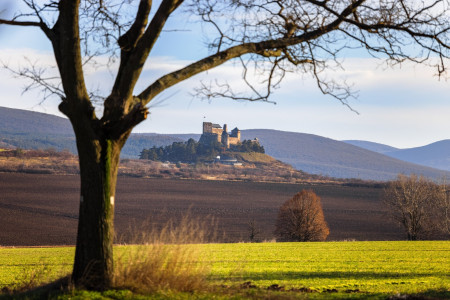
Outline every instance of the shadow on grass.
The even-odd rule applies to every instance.
[[[428,300],[449,299],[450,299],[450,290],[440,289],[436,290],[428,290],[424,292],[416,294],[407,295],[401,294],[403,295],[397,295],[391,296],[387,299],[398,300],[402,299],[415,300],[419,300],[423,299]]]
[[[0,300],[13,299],[31,299],[29,300],[38,299],[56,299],[60,295],[69,293],[70,280],[70,276],[67,276],[47,284],[41,286],[35,287],[29,289],[11,290],[4,288],[1,292],[0,296]]]
[[[174,292],[167,294],[145,294],[133,293],[128,290],[110,290],[102,292],[93,292],[85,290],[81,290],[71,289],[69,283],[69,277],[65,277],[43,286],[24,291],[14,293],[10,292],[0,294],[0,300],[7,300],[14,299],[25,300],[56,299],[60,300],[69,299],[171,299],[189,299],[193,296],[198,299],[208,299],[212,298],[221,299],[227,299],[229,298],[238,299],[305,299],[312,295],[310,291],[289,290],[283,291],[271,291],[270,288],[253,286],[252,291],[247,288],[240,286],[232,287],[225,290],[220,290],[212,289],[208,291],[199,291],[198,295]],[[377,293],[373,294],[354,292],[350,294],[346,291],[333,291],[315,292],[314,299],[361,299],[420,300],[450,299],[450,291],[442,289],[438,290],[428,290],[424,292],[416,294],[381,294]]]
[[[373,279],[399,279],[403,278],[408,279],[418,279],[426,277],[436,276],[436,274],[424,273],[407,273],[385,272],[344,272],[334,271],[336,272],[300,272],[296,271],[278,272],[271,271],[266,273],[254,272],[244,272],[241,274],[237,274],[239,279],[246,278],[246,279],[255,281],[260,280],[268,280],[272,281],[283,280],[308,279],[346,279],[350,280],[354,279],[362,281]],[[215,280],[215,279],[219,280],[224,278],[221,276],[216,276],[212,275],[209,279]]]

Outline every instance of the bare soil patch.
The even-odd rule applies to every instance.
[[[388,220],[380,199],[381,188],[318,184],[296,184],[249,182],[189,180],[119,177],[116,198],[116,230],[120,240],[130,238],[129,233],[137,228],[144,222],[164,223],[169,218],[184,214],[189,210],[192,215],[202,217],[213,216],[217,221],[221,240],[226,242],[249,241],[249,222],[253,220],[260,233],[257,237],[261,240],[271,240],[279,206],[294,194],[305,188],[314,190],[322,199],[325,216],[330,228],[329,240],[397,240],[405,239],[400,229]],[[25,174],[21,173],[0,173],[0,246],[73,245],[76,237],[79,195],[79,178],[75,175]]]

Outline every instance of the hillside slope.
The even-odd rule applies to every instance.
[[[387,145],[357,140],[352,140],[348,141],[342,141],[371,151],[380,153],[397,159],[434,168],[443,170],[450,171],[450,140],[443,140],[424,146],[406,149],[399,149]]]
[[[406,162],[355,146],[342,142],[310,134],[309,134],[260,129],[242,131],[242,138],[247,139],[257,137],[265,148],[266,153],[282,161],[290,164],[297,169],[310,173],[317,174],[326,174],[330,176],[341,178],[357,178],[362,179],[385,180],[395,178],[398,173],[402,173],[409,174],[414,173],[437,179],[450,174],[447,172]]]
[[[400,149],[387,145],[379,143],[372,142],[359,140],[344,140],[341,142],[344,142],[364,149],[383,154],[390,152],[396,151]]]
[[[443,140],[425,146],[407,149],[402,149],[384,153],[387,155],[398,159],[439,169],[450,171],[450,140]]]
[[[66,135],[73,135],[72,127],[68,119],[63,118],[53,115],[31,111],[0,107],[0,132],[17,133],[26,133]]]

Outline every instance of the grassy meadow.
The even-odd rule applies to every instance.
[[[450,299],[450,241],[424,241],[404,242],[329,242],[307,243],[255,243],[187,245],[183,247],[194,247],[199,255],[188,262],[194,264],[201,263],[208,267],[208,289],[186,294],[181,292],[159,291],[152,294],[151,298],[189,298],[194,295],[198,298],[228,298],[232,296],[237,299],[250,298],[276,298],[281,299],[300,298],[362,298],[385,299],[391,296],[409,294]],[[67,247],[55,247],[53,248],[0,248],[0,287],[4,292],[15,287],[33,285],[39,281],[50,281],[70,273],[75,248]],[[112,299],[141,298],[138,294],[126,291],[110,291],[94,296],[100,299]],[[81,291],[73,292],[66,299],[79,299],[94,297]],[[116,251],[117,257],[129,250],[131,246],[117,246]]]

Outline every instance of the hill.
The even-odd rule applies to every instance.
[[[399,149],[394,147],[379,143],[357,140],[344,140],[341,142],[344,142],[364,149],[383,154],[399,150]]]
[[[295,168],[313,174],[326,174],[333,177],[344,178],[356,178],[361,179],[384,180],[395,178],[398,173],[402,173],[409,174],[414,173],[437,179],[445,175],[448,176],[448,172],[435,169],[406,162],[384,155],[342,142],[310,134],[261,129],[256,129],[252,130],[244,130],[240,133],[244,139],[248,139],[257,137],[264,146],[267,154],[274,157],[279,160],[292,165]]]
[[[424,146],[406,149],[400,149],[381,144],[363,141],[354,140],[350,141],[343,141],[375,152],[377,152],[398,159],[405,161],[430,167],[443,170],[450,171],[450,140],[443,140]]]
[[[10,108],[0,107],[0,146],[6,148],[40,149],[53,148],[60,150],[66,149],[76,154],[76,149],[75,140],[71,124],[67,119],[48,114]]]
[[[399,159],[418,164],[420,164],[444,170],[450,171],[450,140],[443,140],[425,146],[407,149],[403,149],[395,151],[384,153],[387,155]]]
[[[31,111],[0,107],[0,132],[19,133],[29,133],[49,135],[53,134],[58,135],[73,135],[73,131],[70,122],[66,119],[53,115]]]
[[[74,134],[70,123],[68,119],[48,114],[30,111],[0,107],[0,147],[5,148],[42,149],[53,148],[59,151],[66,149],[75,154],[77,153]],[[161,146],[168,145],[175,142],[184,140],[175,136],[171,136],[149,133],[151,134],[132,134],[129,139],[122,152],[123,158],[137,158],[142,149],[154,146]]]

